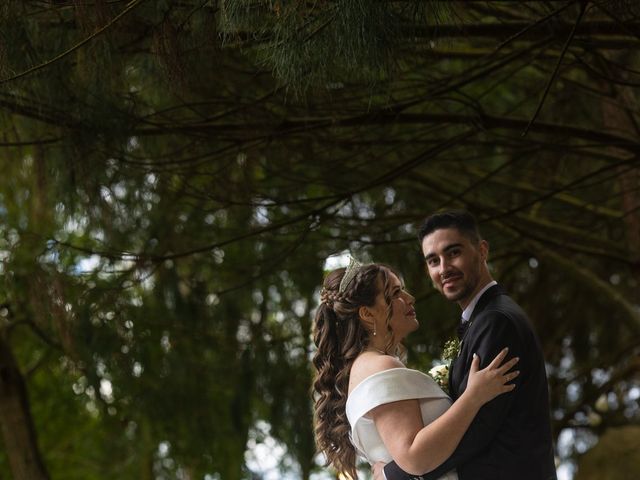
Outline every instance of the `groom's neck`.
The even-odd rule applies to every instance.
[[[468,295],[465,299],[458,302],[459,306],[463,312],[466,308],[473,300],[478,294],[481,291],[491,282],[493,281],[493,279],[488,273],[482,277],[470,295]]]

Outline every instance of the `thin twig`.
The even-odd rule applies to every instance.
[[[502,42],[496,47],[492,53],[496,53],[505,46],[510,43],[514,41],[526,33],[533,28],[545,22],[558,15],[573,4],[575,2],[569,2],[561,7],[555,10],[549,14],[537,20],[533,23],[528,25],[524,28],[518,32],[514,34]]]
[[[0,80],[0,84],[2,84],[21,78],[53,64],[69,55],[94,39],[105,31],[143,1],[144,0],[132,0],[124,10],[114,17],[111,21],[83,40],[70,48],[49,60],[28,69],[11,77]]]
[[[627,34],[634,37],[640,39],[640,35],[626,25],[625,21],[621,19],[616,15],[604,6],[598,2],[594,2],[595,8],[599,9],[613,20],[614,20],[618,27],[620,27]]]
[[[585,12],[588,2],[583,2],[581,6],[580,12],[572,30],[564,45],[553,72],[549,80],[535,112],[527,126],[521,135],[524,137],[526,135],[538,116],[553,83],[558,73],[561,64],[570,44],[574,37],[581,20]]]

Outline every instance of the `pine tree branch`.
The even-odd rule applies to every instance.
[[[0,107],[4,108],[10,111],[11,113],[16,114],[48,124],[73,128],[77,127],[78,125],[76,121],[71,119],[58,116],[51,112],[44,112],[42,108],[25,105],[15,102],[11,102],[7,100],[0,100]]]
[[[331,118],[313,118],[301,120],[285,120],[276,125],[270,123],[206,124],[168,125],[150,128],[146,127],[136,128],[131,131],[131,135],[148,136],[182,133],[197,133],[211,137],[218,137],[224,134],[235,134],[232,138],[245,140],[250,139],[283,137],[296,134],[310,133],[327,128],[333,128],[359,126],[403,124],[404,125],[419,124],[458,125],[479,125],[482,130],[502,129],[522,131],[529,121],[524,118],[502,117],[485,114],[475,115],[448,113],[397,113],[386,110],[341,119]],[[640,152],[640,141],[612,134],[571,125],[554,124],[543,122],[537,122],[531,128],[532,132],[592,141],[607,146],[616,146],[634,153]]]
[[[561,202],[567,207],[572,207],[585,212],[592,213],[610,220],[619,220],[622,216],[621,211],[606,207],[604,201],[591,201],[587,202],[575,196],[559,191],[554,196],[555,199]],[[530,194],[539,193],[540,189],[533,184],[520,181],[515,181],[511,178],[494,178],[491,171],[489,175],[484,171],[472,165],[466,167],[466,171],[470,172],[482,179],[472,185],[475,187],[491,179],[493,184],[497,184],[503,187],[522,191]],[[513,160],[510,162],[505,162],[504,166],[513,166],[518,160]],[[575,231],[572,233],[583,236],[585,232],[579,231]],[[617,177],[617,173],[614,168],[614,173]]]
[[[36,140],[28,140],[16,142],[0,142],[0,148],[5,147],[18,147],[40,145],[45,145],[59,142],[63,137],[56,137],[54,138],[48,138]]]
[[[525,26],[520,30],[516,33],[512,34],[509,38],[499,44],[495,49],[496,52],[521,37],[526,33],[537,26],[542,24],[548,21],[557,16],[576,2],[567,2],[566,4],[537,20],[532,23]]]
[[[520,37],[526,33],[530,33],[532,29],[556,15],[575,2],[571,3],[532,23],[517,22],[452,25],[438,25],[435,29],[437,33],[434,38],[434,27],[406,26],[406,37],[429,38],[434,39],[443,38],[502,38],[509,36],[504,43],[508,43]],[[577,26],[571,23],[559,22],[553,23],[545,32],[545,36],[551,32],[556,36],[565,36],[569,35],[580,36],[627,37],[638,39],[638,35],[631,33],[640,30],[640,22],[631,22],[625,23],[627,32],[621,32],[619,22],[597,21],[587,21]]]
[[[279,230],[283,228],[303,221],[316,222],[328,215],[333,215],[332,209],[339,208],[340,204],[357,194],[391,182],[395,179],[406,174],[421,164],[435,157],[449,148],[476,134],[477,129],[470,129],[454,137],[437,144],[426,151],[400,165],[396,166],[369,182],[361,186],[345,192],[320,206],[290,217],[279,222],[272,223],[260,228],[255,229],[234,237],[207,245],[171,254],[161,255],[150,255],[143,252],[114,254],[113,251],[99,251],[84,247],[77,246],[70,243],[54,239],[50,240],[55,244],[94,255],[103,256],[107,258],[126,258],[136,262],[148,260],[154,262],[177,259],[214,250],[237,242]]]
[[[32,320],[19,320],[11,323],[7,326],[7,332],[10,333],[18,326],[23,325],[27,326],[30,330],[47,345],[59,351],[63,351],[62,345],[58,343],[51,338]]]
[[[544,247],[543,244],[527,236],[523,236],[522,240],[524,244],[530,245],[537,255],[546,258],[554,264],[560,266],[575,278],[596,293],[604,293],[611,304],[623,312],[627,318],[629,327],[640,334],[640,315],[633,303],[628,301],[623,292],[610,284],[602,280],[591,271],[581,266],[574,260]],[[512,225],[507,225],[499,222],[505,230],[514,230]]]
[[[522,212],[517,212],[505,218],[499,214],[505,210],[503,205],[479,201],[476,196],[473,200],[461,198],[459,203],[454,204],[450,203],[445,204],[444,200],[453,197],[460,187],[459,184],[452,184],[452,180],[429,176],[415,171],[410,180],[418,184],[422,191],[416,192],[416,196],[427,196],[424,191],[427,186],[428,196],[433,200],[448,207],[465,208],[478,211],[490,212],[487,216],[479,220],[483,223],[505,223],[509,219],[509,227],[512,231],[525,238],[530,238],[544,244],[582,254],[614,261],[621,264],[633,266],[634,264],[626,250],[618,242],[605,240],[587,234],[582,230],[532,216]],[[421,218],[425,213],[420,213],[416,218]],[[563,191],[562,186],[556,190]]]
[[[555,67],[550,77],[543,94],[535,111],[531,119],[523,131],[522,136],[525,136],[537,118],[541,110],[545,100],[554,81],[570,44],[574,37],[586,10],[587,2],[582,2],[581,9],[573,28],[563,47]]]
[[[605,7],[602,3],[605,2],[593,2],[595,8],[599,9],[614,21],[618,28],[624,31],[628,35],[640,39],[639,29],[630,22],[626,22],[621,19],[610,10]]]
[[[0,79],[0,85],[22,78],[51,65],[66,57],[90,42],[103,33],[136,7],[144,0],[132,0],[123,10],[106,24],[84,39],[70,48],[49,60],[28,69],[20,73],[4,79]]]
[[[404,37],[412,39],[423,39],[437,41],[441,39],[456,38],[464,38],[503,39],[496,49],[502,48],[527,34],[536,39],[540,34],[531,32],[575,2],[570,2],[552,13],[532,23],[522,22],[492,23],[462,24],[444,24],[433,26],[406,25],[402,31]],[[574,36],[582,38],[592,37],[595,42],[610,40],[615,43],[602,45],[621,46],[625,45],[629,47],[639,44],[637,35],[631,32],[640,30],[640,22],[631,22],[625,23],[625,32],[621,32],[620,27],[617,22],[600,21],[587,21],[575,28],[575,24],[559,22],[544,30],[544,35],[562,36],[566,37],[575,29]],[[248,47],[262,45],[270,43],[274,40],[270,35],[261,35],[257,37],[255,33],[238,31],[232,33],[237,42],[225,44],[227,48]]]
[[[609,164],[588,173],[568,183],[555,188],[535,198],[517,206],[493,215],[487,220],[496,220],[502,218],[511,216],[516,213],[520,212],[529,208],[536,204],[549,199],[561,192],[568,190],[581,184],[588,179],[596,177],[605,172],[614,171],[622,167],[640,164],[640,158],[635,157],[629,160],[624,160],[617,163]]]

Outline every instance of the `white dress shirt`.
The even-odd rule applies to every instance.
[[[462,321],[467,322],[471,317],[477,303],[483,293],[491,287],[497,284],[495,280],[490,282],[481,289],[467,306],[462,313]]]

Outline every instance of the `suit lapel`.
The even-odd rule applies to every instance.
[[[479,313],[482,312],[491,301],[493,299],[500,295],[505,294],[504,289],[498,284],[496,284],[486,290],[479,299],[476,305],[468,322],[468,325],[463,336],[461,340],[461,347],[467,337],[472,324]]]
[[[501,285],[497,284],[491,287],[484,292],[478,301],[473,311],[469,321],[473,322],[477,315],[484,310],[491,300],[500,295],[506,294],[504,289]]]
[[[470,355],[474,352],[466,352],[467,355],[461,356],[463,345],[468,336],[471,325],[467,329],[461,341],[459,356],[453,360],[450,366],[449,389],[454,400],[458,398],[461,385],[467,374],[467,367],[471,362]],[[485,291],[478,301],[469,320],[472,324],[477,315],[487,307],[493,299],[502,294],[506,294],[505,290],[498,284],[496,284]]]

